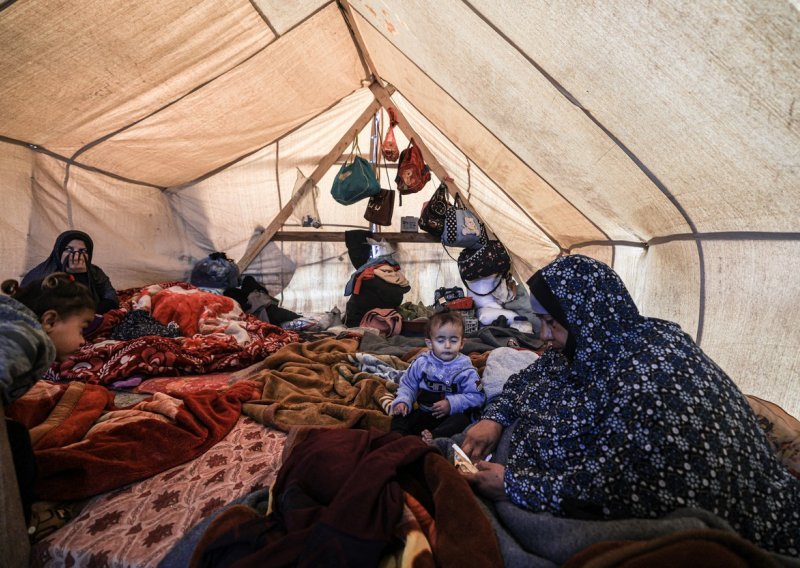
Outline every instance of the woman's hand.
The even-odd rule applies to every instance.
[[[76,251],[69,254],[67,258],[67,262],[65,268],[66,272],[71,273],[85,273],[88,269],[88,257],[86,253],[80,251]]]
[[[485,419],[478,422],[467,430],[464,441],[461,445],[462,449],[473,462],[484,458],[494,450],[501,436],[503,428],[500,424],[492,420]]]
[[[486,497],[495,501],[507,499],[504,487],[504,476],[505,468],[503,465],[482,461],[478,461],[475,465],[478,470],[478,473],[462,473],[468,482],[480,493]]]

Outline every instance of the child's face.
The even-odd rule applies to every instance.
[[[94,312],[90,308],[61,318],[52,310],[45,313],[42,318],[43,328],[54,344],[56,348],[57,360],[62,361],[81,347],[85,342],[83,331],[94,318]]]
[[[453,360],[458,356],[463,345],[463,329],[455,324],[451,323],[446,323],[436,328],[431,330],[431,337],[426,340],[427,346],[431,349],[435,356],[445,362]]]

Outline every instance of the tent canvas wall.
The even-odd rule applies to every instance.
[[[374,112],[391,104],[402,114],[404,136],[417,135],[438,178],[395,212],[394,232],[402,215],[418,215],[422,203],[445,175],[510,250],[522,279],[559,254],[584,253],[610,263],[622,276],[644,314],[677,321],[745,391],[778,402],[794,415],[800,412],[798,329],[794,317],[800,294],[792,267],[800,255],[800,122],[796,105],[800,84],[800,15],[793,1],[548,3],[473,0],[407,1],[143,0],[135,3],[100,0],[8,0],[0,3],[0,183],[5,211],[0,222],[0,251],[5,277],[20,277],[48,253],[57,233],[72,227],[88,231],[96,240],[96,261],[120,288],[185,278],[195,261],[217,249],[239,260],[259,252],[245,263],[296,311],[320,311],[345,302],[341,291],[351,269],[341,241],[276,239],[259,249],[262,231],[335,232],[365,226],[363,204],[341,207],[328,195],[337,160],[357,130],[364,148],[369,147]],[[433,288],[459,282],[456,268],[436,243],[400,242],[397,255],[414,287],[408,299],[430,302]],[[293,214],[292,192],[299,173],[318,182],[322,229],[304,228]]]

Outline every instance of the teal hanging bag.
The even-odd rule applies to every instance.
[[[340,169],[333,183],[331,191],[332,196],[339,204],[350,205],[379,194],[381,190],[379,182],[370,163],[360,156],[360,151],[358,145],[358,137],[356,136],[349,156]]]

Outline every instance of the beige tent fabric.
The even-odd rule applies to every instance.
[[[282,35],[303,21],[309,14],[313,14],[324,5],[328,3],[328,0],[294,0],[291,2],[287,2],[279,0],[254,0],[252,2],[263,15],[271,27],[275,29],[279,35]]]
[[[532,3],[479,0],[471,4],[533,60],[554,77],[653,170],[691,216],[699,231],[793,231],[800,216],[800,201],[795,199],[800,158],[800,125],[796,118],[796,100],[800,85],[797,31],[800,27],[800,11],[795,1],[750,2],[746,1],[682,3],[660,2],[646,4],[612,3],[594,7],[578,2]],[[680,232],[679,227],[656,227],[653,233]],[[752,210],[752,203],[760,203],[757,214]],[[708,194],[716,196],[709,207]]]
[[[745,389],[800,415],[798,331],[793,319],[800,301],[793,270],[800,257],[800,125],[797,98],[800,88],[800,11],[793,0],[632,3],[383,0],[379,5],[369,1],[185,0],[86,0],[78,7],[63,0],[19,0],[0,8],[0,190],[5,208],[0,225],[0,258],[6,277],[19,277],[48,254],[56,235],[69,227],[88,231],[96,240],[95,259],[119,288],[186,277],[197,259],[219,249],[238,259],[290,200],[298,170],[310,176],[374,100],[368,85],[378,77],[391,93],[391,101],[483,219],[512,252],[515,272],[523,279],[559,254],[584,253],[614,265],[644,314],[676,321]],[[344,305],[343,287],[352,269],[343,242],[272,241],[247,268],[297,312],[318,312]],[[400,243],[396,253],[413,287],[406,300],[430,302],[434,288],[460,284],[456,266],[439,243]],[[321,229],[304,228],[290,216],[281,230],[325,233],[365,227],[364,202],[344,208],[330,197],[330,187],[344,156],[318,180]],[[398,202],[390,231],[399,231],[402,216],[416,216],[439,182],[435,177],[425,189]],[[368,157],[373,138],[371,123],[358,133],[362,154]],[[401,149],[408,140],[396,130]]]
[[[435,128],[412,108],[397,97],[398,106],[412,123],[416,130],[447,170],[454,173],[453,177],[460,188],[465,192],[465,196],[475,212],[483,218],[492,220],[490,224],[491,229],[507,246],[511,252],[525,259],[534,266],[541,266],[559,254],[559,250],[550,239],[531,223],[531,219],[490,179],[454,146],[441,136]],[[525,278],[531,276],[527,272],[521,276]]]
[[[466,3],[452,2],[437,5],[437,18],[431,18],[420,2],[402,2],[389,17],[395,30],[412,29],[414,33],[393,33],[392,42],[427,75],[443,88],[526,163],[535,166],[535,170],[614,239],[637,240],[638,235],[647,236],[674,228],[680,219],[667,199],[609,137],[550,84],[542,75],[471,11]],[[382,16],[374,16],[366,7],[358,12],[378,29],[385,29],[387,22]],[[390,60],[381,75],[390,82],[395,81]],[[627,213],[632,206],[644,214],[631,218]],[[410,99],[421,98],[426,93],[403,92]],[[510,9],[506,17],[517,17],[515,9]],[[425,37],[425,43],[418,41],[416,37]]]
[[[323,156],[352,124],[353,117],[358,115],[374,100],[367,89],[363,89],[345,98],[328,112],[315,118],[299,129],[209,178],[187,187],[177,188],[169,192],[175,214],[185,223],[188,235],[201,250],[217,250],[226,252],[231,258],[240,258],[244,253],[251,237],[262,229],[278,212],[291,197],[298,169],[309,175]],[[318,205],[325,224],[356,222],[366,228],[366,221],[354,218],[355,209],[338,206],[329,195],[333,172],[330,180],[320,183],[320,199]],[[369,130],[361,134],[362,147],[369,148]],[[324,227],[329,230],[342,230],[334,227]],[[296,221],[290,221],[296,228]]]
[[[17,2],[0,14],[0,46],[4,47],[0,61],[0,97],[4,107],[0,129],[3,136],[37,144],[68,157],[85,145],[143,118],[190,92],[201,83],[234,67],[267,45],[274,37],[247,0],[223,0],[199,3],[192,0],[143,0],[132,3],[85,0],[78,6],[67,0],[43,2]]]
[[[642,314],[672,321],[679,324],[692,338],[697,338],[698,318],[700,311],[700,271],[696,245],[692,242],[675,242],[651,247],[647,249],[630,247],[616,247],[614,265],[630,292]],[[651,284],[651,275],[660,278],[661,284],[656,287]],[[675,274],[675,263],[680,267],[680,274]]]
[[[263,146],[265,141],[271,141],[312,119],[361,86],[362,68],[347,30],[336,7],[331,5],[288,36],[277,40],[265,49],[205,86],[167,108],[84,153],[81,159],[84,163],[119,173],[129,178],[165,186],[184,184]],[[338,54],[334,59],[326,57],[332,53]]]
[[[157,189],[124,183],[104,175],[73,167],[65,193],[62,185],[65,174],[65,163],[37,153],[32,184],[33,210],[27,228],[29,236],[25,257],[28,270],[49,256],[57,235],[69,228],[84,230],[94,239],[93,262],[105,270],[116,288],[125,288],[166,280],[187,278],[193,264],[190,260],[202,258],[206,253],[185,239],[183,230],[174,216],[166,195]]]
[[[26,243],[28,239],[28,220],[32,217],[33,203],[30,179],[34,166],[36,154],[28,149],[20,146],[0,143],[0,188],[2,188],[3,206],[3,214],[0,218],[0,248],[3,270],[0,280],[7,278],[17,278],[24,274],[30,266],[26,261]]]

